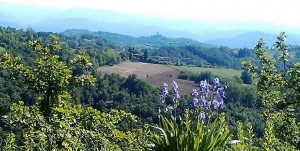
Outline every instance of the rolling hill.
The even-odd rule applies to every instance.
[[[123,77],[127,77],[132,74],[136,74],[138,78],[146,82],[151,85],[156,86],[161,86],[163,82],[169,84],[173,81],[176,81],[179,86],[179,91],[183,94],[189,95],[192,89],[198,85],[193,82],[186,80],[178,79],[178,75],[180,74],[180,71],[190,71],[194,73],[208,72],[212,72],[212,74],[216,75],[221,78],[230,79],[235,76],[241,76],[242,70],[227,69],[221,68],[201,68],[197,67],[177,66],[168,66],[159,64],[155,64],[136,62],[125,62],[120,64],[112,66],[103,66],[98,68],[98,72],[111,74],[113,73],[118,74]]]
[[[154,35],[150,36],[133,37],[133,36],[126,35],[114,33],[100,31],[96,32],[92,32],[87,30],[71,29],[69,29],[61,33],[68,36],[75,36],[79,37],[83,35],[94,35],[99,36],[113,42],[121,44],[125,46],[138,46],[143,47],[158,48],[162,46],[180,46],[191,45],[200,46],[204,48],[207,48],[214,47],[214,45],[203,43],[187,38],[173,38],[167,37],[158,33]]]
[[[276,34],[272,34],[263,32],[247,32],[233,37],[225,38],[220,38],[206,41],[207,43],[224,46],[227,46],[231,48],[254,48],[255,45],[259,39],[263,39],[266,43],[266,46],[271,47],[273,47],[272,46],[276,40]],[[298,36],[294,35],[291,34],[290,36],[288,33],[289,36],[287,40],[287,43],[294,45],[300,44],[300,39]]]
[[[189,95],[192,89],[198,85],[194,83],[194,82],[186,80],[179,79],[177,78],[180,73],[181,72],[177,70],[164,65],[154,64],[144,63],[126,62],[118,65],[110,66],[105,66],[98,68],[98,72],[111,74],[112,73],[118,74],[122,76],[127,78],[128,76],[132,74],[136,74],[138,78],[146,82],[151,85],[156,86],[160,86],[164,83],[170,84],[173,80],[177,82],[179,86],[179,90],[181,94],[185,94]]]

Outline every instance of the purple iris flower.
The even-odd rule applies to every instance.
[[[175,109],[170,105],[168,105],[165,110],[165,112],[171,112]]]
[[[218,88],[217,91],[217,95],[219,95],[221,97],[225,98],[225,93],[223,89],[224,88]]]
[[[215,78],[214,80],[213,78],[213,83],[214,84],[210,85],[207,80],[204,80],[200,81],[199,85],[199,89],[198,93],[196,88],[193,89],[191,94],[192,96],[192,100],[190,104],[190,105],[194,107],[198,107],[201,106],[201,108],[205,110],[209,110],[211,108],[215,110],[221,109],[225,107],[223,98],[227,98],[225,96],[225,89],[220,82],[219,78]],[[226,84],[225,82],[225,86],[227,86]],[[211,91],[212,93],[209,92]]]
[[[199,115],[199,121],[202,123],[204,123],[205,119],[205,115],[202,111]]]
[[[176,82],[174,80],[171,85],[172,85],[172,92],[174,96],[173,95],[173,100],[178,100],[180,97],[178,89],[178,86]]]
[[[164,101],[167,96],[169,92],[168,91],[168,87],[167,89],[168,85],[165,83],[163,83],[162,87],[161,96],[160,94],[160,99],[162,102],[163,104],[164,102]]]
[[[203,93],[209,93],[208,82],[206,80],[202,80],[201,82],[200,80],[199,88],[200,86],[200,90],[199,91]]]
[[[204,102],[205,100],[206,102],[206,99],[204,95],[200,95],[199,100],[199,104],[203,104]]]
[[[200,94],[198,93],[196,88],[193,88],[192,93],[191,95],[194,96],[198,96]]]
[[[225,107],[223,99],[219,99],[221,100],[218,100],[220,108],[223,109]]]
[[[192,101],[192,103],[194,107],[198,107],[200,104],[198,99],[196,98],[195,97]]]
[[[172,89],[175,91],[179,90],[178,89],[178,86],[176,82],[174,81],[170,84],[172,85]]]
[[[205,110],[209,110],[210,106],[210,102],[206,100],[205,99],[203,103],[203,107]]]
[[[178,100],[180,97],[179,93],[175,93],[177,94],[174,94],[173,100]]]
[[[218,100],[214,99],[213,102],[213,109],[218,110],[220,106],[220,104]]]
[[[214,78],[216,79],[213,79],[214,87],[215,90],[217,88],[220,87],[220,83],[218,78]]]

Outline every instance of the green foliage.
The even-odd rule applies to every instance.
[[[259,100],[257,100],[256,90],[254,85],[247,85],[235,83],[234,81],[229,81],[228,84],[228,89],[226,94],[227,98],[226,99],[226,103],[228,102],[233,103],[237,103],[243,106],[244,107],[254,108],[258,108],[261,106]]]
[[[240,58],[250,57],[254,55],[253,51],[250,49],[242,48],[244,49],[240,49],[238,52],[237,57]]]
[[[187,109],[184,118],[174,119],[169,120],[163,116],[161,116],[162,127],[151,126],[159,132],[155,133],[152,133],[150,137],[150,142],[153,143],[151,149],[165,151],[175,151],[179,150],[184,151],[192,151],[213,150],[223,149],[226,142],[230,135],[229,131],[226,129],[226,125],[224,124],[224,120],[216,120],[210,125],[206,125],[198,120],[197,122],[190,119],[189,114],[190,114]]]
[[[1,60],[1,66],[4,70],[0,71],[0,116],[7,115],[5,119],[0,122],[1,128],[1,150],[98,150],[142,150],[148,142],[148,128],[141,129],[140,125],[146,123],[159,123],[157,108],[162,106],[157,104],[158,88],[152,87],[143,82],[133,75],[123,78],[115,74],[99,76],[95,79],[91,76],[98,66],[116,64],[123,60],[128,60],[129,51],[116,52],[125,49],[96,35],[82,34],[78,36],[65,36],[59,33],[60,45],[58,39],[46,32],[34,32],[31,28],[26,31],[0,27],[0,53],[4,55]],[[258,58],[244,63],[248,71],[252,72],[257,83],[257,92],[253,85],[245,85],[235,82],[240,80],[241,70],[209,68],[177,67],[181,70],[189,70],[194,73],[187,73],[186,77],[197,77],[195,73],[206,71],[213,74],[203,74],[202,78],[216,75],[230,79],[235,76],[235,81],[228,81],[228,89],[226,93],[226,119],[229,124],[228,128],[232,131],[237,131],[237,135],[229,136],[242,142],[219,149],[234,150],[293,150],[300,148],[299,143],[300,128],[299,121],[300,63],[294,63],[293,57],[297,55],[298,47],[291,47],[292,52],[290,57],[287,51],[289,47],[284,42],[285,34],[280,34],[274,47],[280,51],[274,53],[263,46],[264,42],[260,40],[255,48]],[[222,121],[217,120],[215,130],[211,130],[213,125],[198,124],[194,117],[189,119],[184,116],[183,120],[179,119],[164,120],[165,126],[155,128],[156,132],[151,134],[151,141],[157,141],[156,146],[168,146],[165,140],[169,140],[169,146],[194,149],[189,140],[196,143],[196,138],[207,137],[209,132],[216,134],[220,129]],[[157,42],[156,48],[162,47],[158,51],[163,56],[168,56],[180,58],[191,58],[192,64],[201,65],[212,65],[239,68],[238,62],[240,58],[247,57],[253,54],[248,49],[240,50],[236,56],[226,47],[217,48],[197,46],[184,46],[185,44],[163,46]],[[182,113],[191,100],[190,96],[181,96],[181,102],[176,110],[178,114]],[[153,41],[170,40],[158,35],[151,37]],[[153,51],[146,45],[149,40],[144,36],[145,49],[149,50],[150,55]],[[272,59],[268,54],[275,55],[279,54],[279,58]],[[34,41],[38,36],[42,36],[43,40],[39,39]],[[28,39],[31,47],[26,47]],[[7,76],[11,77],[12,81],[6,80]],[[129,114],[118,110],[124,110],[133,114]],[[160,134],[169,134],[166,138]],[[204,133],[198,135],[200,129]],[[141,117],[138,121],[136,116]],[[4,54],[4,50],[9,52]]]
[[[16,138],[15,134],[11,133],[9,134],[8,135],[5,140],[5,145],[4,143],[3,149],[7,151],[13,151],[17,149],[17,147],[15,143],[16,139],[15,136]]]
[[[245,71],[243,73],[242,71],[241,78],[242,79],[244,84],[252,84],[252,78],[250,74]]]
[[[147,48],[145,51],[144,49],[143,57],[143,61],[146,62],[148,61],[149,55]]]
[[[147,84],[143,81],[137,78],[136,75],[131,75],[127,77],[129,78],[124,78],[119,75],[115,74],[105,74],[102,76],[97,76],[97,79],[93,86],[87,86],[83,88],[77,88],[73,91],[71,93],[73,101],[77,103],[81,103],[86,106],[90,106],[101,111],[106,111],[112,109],[123,110],[127,112],[131,113],[139,117],[138,123],[143,122],[150,123],[154,122],[158,123],[157,116],[157,97],[159,94],[158,88],[153,87]]]
[[[193,74],[195,73],[189,72],[181,71],[179,76],[177,77],[180,79],[188,80],[193,81],[198,84],[199,83],[203,80],[212,81],[214,77],[217,77],[210,72],[202,72],[198,74]]]
[[[167,46],[171,45],[173,46],[194,45],[201,46],[207,48],[212,47],[212,45],[195,41],[191,39],[181,38],[169,38],[159,34],[154,35],[145,37],[134,37],[126,35],[121,35],[121,34],[105,32],[101,31],[95,32],[91,32],[87,30],[73,29],[69,29],[71,30],[67,30],[62,33],[63,35],[81,37],[84,35],[95,36],[102,37],[116,44],[119,44],[124,46],[135,47],[139,47],[142,49],[147,49],[151,48],[154,49],[158,48],[162,46]]]
[[[141,149],[141,144],[143,139],[137,139],[143,137],[129,131],[126,132],[119,129],[123,122],[133,122],[136,117],[122,111],[112,110],[108,113],[100,112],[90,107],[85,109],[79,105],[72,105],[67,101],[68,97],[61,97],[58,99],[62,99],[60,104],[52,110],[50,119],[46,120],[45,118],[41,113],[36,105],[32,106],[24,106],[23,102],[16,103],[12,105],[11,110],[6,119],[6,121],[13,131],[20,131],[19,137],[21,137],[22,142],[14,144],[19,148],[23,148],[31,150],[35,149],[40,150],[52,150],[61,149],[65,150],[69,149],[80,150],[93,150],[97,149],[116,150],[124,150]]]
[[[183,66],[171,66],[171,67],[176,69],[180,71],[188,73],[191,72],[191,74],[199,74],[205,72],[210,72],[214,75],[216,75],[221,78],[224,79],[230,79],[234,77],[235,76],[240,76],[242,72],[242,70],[229,69],[223,68],[209,68],[199,67]]]
[[[260,61],[260,67],[256,67],[249,61],[243,62],[244,67],[246,67],[247,71],[251,73],[258,78],[257,85],[257,93],[258,97],[262,102],[262,110],[265,121],[266,126],[264,132],[264,136],[261,143],[263,148],[266,150],[272,150],[276,149],[280,150],[287,149],[291,150],[292,149],[299,148],[300,141],[299,137],[300,133],[300,126],[297,113],[297,109],[299,108],[300,78],[299,79],[300,63],[295,63],[293,67],[287,67],[288,57],[289,56],[288,51],[289,46],[285,44],[285,40],[287,37],[284,33],[280,33],[277,37],[277,41],[273,46],[280,52],[279,59],[282,63],[282,68],[276,68],[275,61],[274,59],[267,55],[264,40],[259,40],[255,48],[255,52],[257,56]]]
[[[190,58],[190,61],[186,63],[189,64],[197,66],[215,66],[231,68],[240,69],[240,64],[239,66],[240,59],[235,57],[234,54],[229,48],[225,47],[211,47],[207,48],[195,45],[183,45],[181,46],[164,46],[154,51],[153,51],[152,55],[155,56],[160,56],[173,58],[172,62],[176,62],[178,57],[180,59],[186,58]]]
[[[75,105],[71,104],[71,97],[68,92],[76,86],[85,85],[90,85],[94,83],[95,79],[88,70],[82,74],[76,75],[72,74],[72,69],[81,66],[87,69],[93,66],[86,57],[79,55],[75,59],[71,60],[69,65],[59,60],[57,53],[61,47],[58,42],[57,37],[51,36],[49,44],[43,43],[41,39],[34,41],[30,41],[29,44],[33,51],[38,54],[38,58],[34,62],[34,66],[29,67],[21,63],[20,57],[13,57],[6,52],[1,59],[0,65],[4,69],[9,72],[12,79],[19,78],[34,92],[40,95],[38,102],[31,106],[25,106],[23,101],[12,104],[10,111],[5,118],[4,122],[11,132],[8,133],[3,149],[10,150],[141,150],[145,145],[144,131],[141,129],[132,129],[132,131],[123,131],[126,125],[133,125],[136,117],[123,111],[113,110],[107,113],[96,110],[90,107],[84,108],[79,105]]]
[[[13,57],[9,54],[5,53],[0,60],[0,66],[9,73],[11,78],[18,77],[22,78],[24,82],[28,87],[28,88],[39,94],[43,97],[40,103],[43,111],[45,112],[44,115],[48,115],[50,111],[50,107],[57,103],[58,98],[57,97],[65,92],[69,89],[72,82],[83,85],[92,83],[95,79],[90,74],[85,74],[79,75],[72,77],[72,66],[68,66],[63,62],[58,60],[59,56],[54,54],[61,49],[56,36],[51,36],[50,43],[49,45],[44,46],[41,39],[34,41],[29,41],[28,45],[32,50],[38,54],[39,58],[34,61],[34,67],[27,67],[19,61],[21,61],[21,57]],[[87,58],[83,56],[79,56],[72,60],[70,65],[80,65],[84,67],[89,67],[90,64]]]
[[[238,142],[234,144],[232,144],[228,147],[232,150],[238,150],[236,151],[245,150],[258,150],[260,149],[256,146],[254,146],[256,140],[254,140],[254,136],[253,129],[251,123],[248,123],[246,127],[247,128],[245,132],[244,129],[244,124],[242,122],[238,121],[237,124],[237,136]]]

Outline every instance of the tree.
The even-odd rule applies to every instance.
[[[149,54],[148,55],[148,50],[146,48],[144,51],[143,57],[143,61],[146,62],[147,62]]]
[[[252,50],[244,48],[242,50],[241,48],[238,52],[237,57],[242,58],[247,57],[251,57],[253,55]]]
[[[51,37],[50,44],[46,45],[42,43],[42,38],[34,41],[32,40],[28,42],[29,47],[41,57],[34,61],[34,68],[27,67],[21,62],[21,57],[13,57],[9,54],[5,53],[0,60],[0,64],[3,69],[7,70],[11,78],[17,77],[22,78],[27,87],[40,95],[41,95],[40,103],[41,109],[44,113],[44,115],[49,115],[50,111],[50,108],[54,106],[57,102],[58,98],[57,97],[67,92],[72,85],[76,83],[81,85],[90,84],[95,80],[92,75],[86,74],[72,76],[72,69],[76,66],[82,66],[86,68],[91,67],[91,64],[86,57],[80,55],[71,61],[70,67],[63,62],[58,60],[59,56],[55,54],[61,50],[57,37],[52,35]]]
[[[285,43],[286,36],[285,33],[280,33],[277,37],[277,41],[273,46],[280,52],[279,59],[282,63],[282,68],[280,69],[276,68],[275,60],[268,56],[266,52],[265,43],[262,39],[258,41],[257,45],[255,47],[255,52],[260,62],[260,67],[255,66],[249,61],[244,61],[243,66],[258,79],[257,84],[257,93],[258,97],[262,102],[262,112],[265,119],[265,126],[264,136],[261,143],[261,147],[266,150],[274,149],[283,150],[285,146],[287,150],[300,148],[300,128],[299,117],[298,110],[300,106],[300,62],[295,63],[293,67],[289,68],[286,65],[288,61],[288,50],[289,46]]]
[[[243,71],[241,75],[241,79],[242,79],[244,84],[252,84],[252,78],[250,74],[246,71]]]
[[[129,75],[125,82],[124,81],[123,87],[127,89],[130,93],[135,94],[137,96],[142,95],[147,93],[147,87],[146,89],[147,85],[142,81],[137,79],[137,75],[133,74],[131,75]]]
[[[211,81],[212,81],[213,77],[212,73],[210,72],[201,72],[200,74],[195,76],[194,82],[197,84],[201,82],[200,81],[204,80]]]
[[[86,57],[80,55],[71,61],[69,65],[59,60],[59,56],[54,54],[61,50],[57,37],[51,36],[50,44],[44,43],[39,39],[28,43],[30,48],[38,54],[39,58],[35,59],[33,67],[28,67],[21,63],[20,57],[12,57],[12,55],[5,53],[0,60],[0,66],[9,73],[12,80],[19,78],[33,91],[41,96],[38,102],[31,106],[25,106],[23,102],[13,103],[8,114],[4,116],[6,125],[10,132],[7,132],[8,136],[6,137],[5,144],[0,144],[3,150],[140,150],[145,144],[145,135],[143,130],[137,129],[130,131],[125,131],[124,127],[132,126],[136,117],[123,111],[112,110],[107,113],[96,110],[91,107],[85,108],[80,105],[71,104],[71,97],[68,92],[72,89],[77,86],[91,85],[96,79],[89,73],[88,68],[92,65]],[[71,69],[79,66],[85,67],[87,71],[80,75],[73,75]]]

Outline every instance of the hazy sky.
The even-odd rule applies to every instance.
[[[43,7],[51,7],[59,9],[68,9],[76,7],[100,9],[115,11],[135,15],[152,16],[164,18],[179,19],[187,19],[212,23],[223,21],[259,21],[287,27],[300,27],[300,11],[299,7],[300,1],[296,0],[0,0],[0,5],[3,6],[13,4],[31,5]]]

